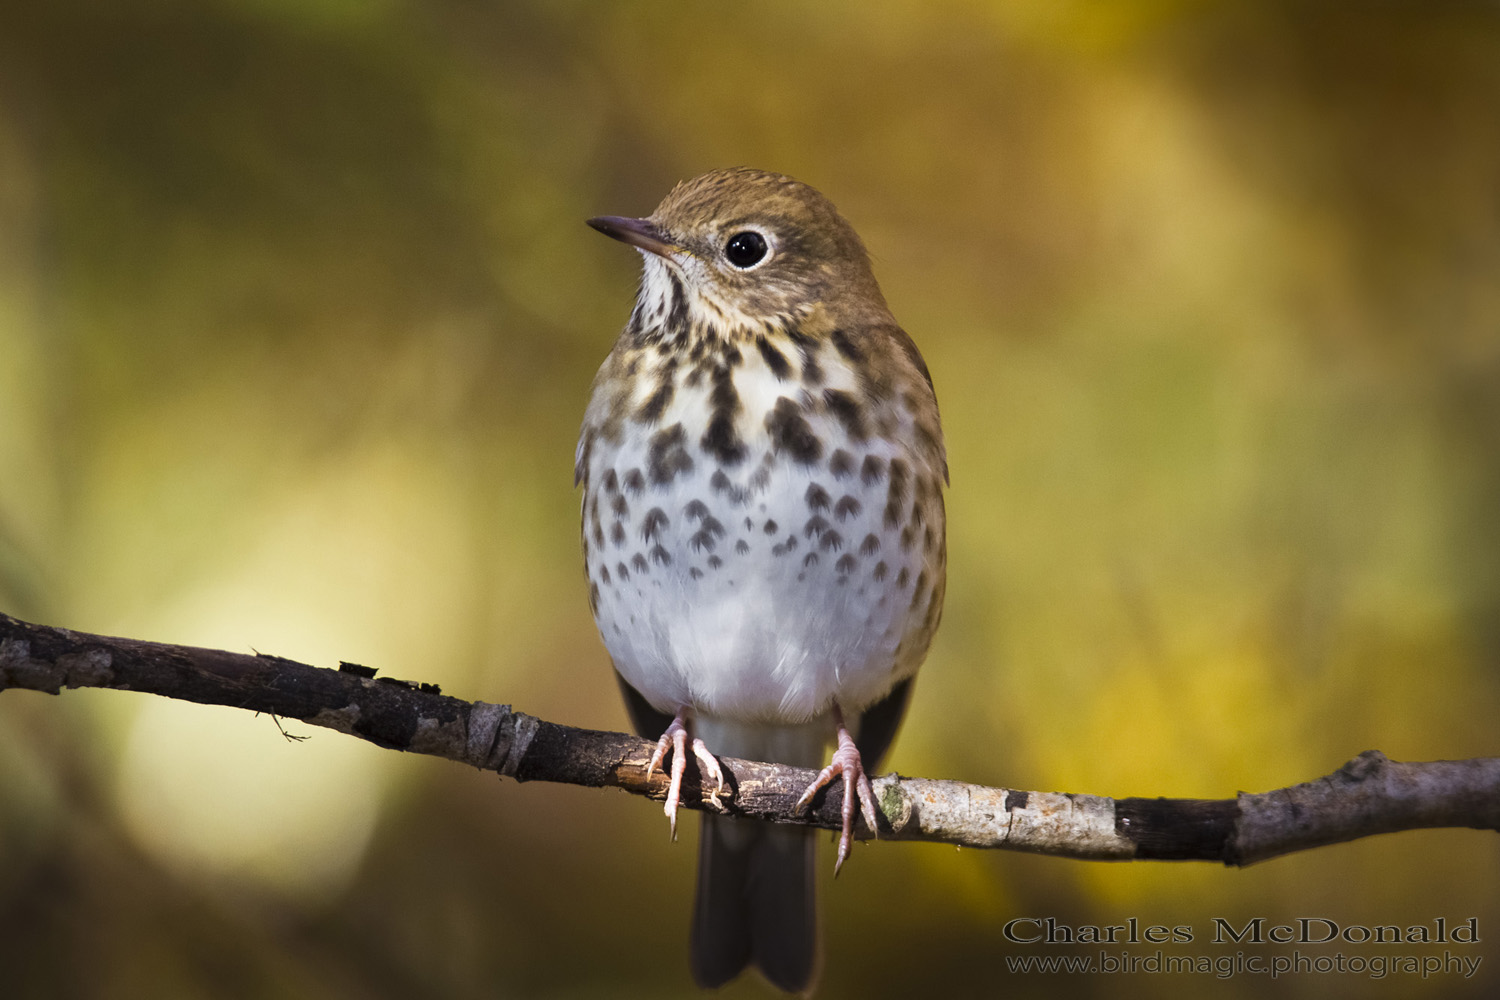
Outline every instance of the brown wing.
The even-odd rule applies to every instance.
[[[673,717],[656,709],[616,671],[615,675],[621,691],[632,726],[640,737],[653,741],[659,738],[673,721]]]
[[[896,685],[887,696],[864,711],[859,717],[856,740],[856,744],[866,768],[873,772],[893,741],[911,698],[914,678],[907,678]]]

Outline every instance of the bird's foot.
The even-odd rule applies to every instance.
[[[682,781],[686,770],[689,733],[684,718],[684,712],[679,711],[659,740],[648,765],[646,776],[648,780],[670,752],[672,756],[669,787],[663,810],[670,821],[671,839],[676,840],[676,824]],[[724,809],[719,796],[725,785],[724,775],[716,759],[702,740],[694,737],[691,741],[692,752],[699,762],[699,770],[706,786],[709,778],[715,781],[715,788],[709,792],[710,801],[717,809]]]
[[[848,855],[853,841],[853,822],[856,798],[860,811],[872,833],[878,835],[873,791],[856,744],[845,726],[840,710],[835,706],[833,711],[837,727],[837,745],[829,765],[823,769],[795,804],[794,811],[802,812],[809,806],[817,792],[839,775],[843,776],[842,828],[835,864],[835,877]]]

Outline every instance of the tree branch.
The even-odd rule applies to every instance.
[[[1223,800],[1110,798],[1093,795],[1031,792],[888,774],[874,781],[883,839],[928,841],[1099,860],[1209,860],[1239,866],[1300,850],[1398,830],[1444,827],[1500,830],[1500,758],[1412,763],[1397,762],[1368,750],[1324,778],[1282,789]],[[94,635],[26,623],[0,613],[0,689],[21,688],[57,694],[65,687],[113,688],[269,713],[354,735],[383,747],[443,757],[514,778],[613,787],[660,800],[666,796],[666,775],[645,776],[653,744],[625,734],[579,729],[545,721],[500,705],[445,697],[436,686],[376,677],[373,669],[345,663],[337,670],[317,668],[287,659]],[[839,829],[839,795],[824,793],[804,816],[791,811],[815,771],[721,757],[731,791],[724,801],[731,814]],[[683,806],[713,809],[689,767]]]

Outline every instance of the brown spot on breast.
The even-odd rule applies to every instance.
[[[872,533],[866,535],[861,545],[860,550],[861,554],[868,556],[877,552],[880,548],[880,540],[878,536]]]
[[[612,494],[618,492],[618,477],[615,469],[611,468],[606,471],[602,481],[602,486],[606,493]]]
[[[783,396],[778,398],[771,412],[765,417],[765,426],[770,436],[774,451],[787,453],[794,461],[804,464],[811,464],[819,460],[824,452],[822,442],[813,432],[797,403],[787,397]]]
[[[611,584],[612,580],[610,571],[608,567],[604,565],[600,565],[600,578],[605,585]]]
[[[638,423],[655,424],[660,418],[674,396],[675,386],[673,375],[676,360],[669,360],[662,370],[661,379],[656,388],[636,412],[635,418]]]
[[[831,498],[827,491],[817,484],[812,482],[806,491],[804,499],[811,510],[815,512],[829,509]]]
[[[699,442],[701,448],[724,465],[732,467],[744,460],[748,452],[736,429],[734,418],[740,407],[739,397],[733,384],[731,368],[726,364],[720,366],[714,371],[713,380],[714,384],[709,399],[711,414],[708,425]]]
[[[839,558],[835,565],[835,569],[839,572],[845,574],[851,574],[857,567],[858,561],[853,554],[845,554]]]
[[[696,521],[709,516],[709,508],[700,500],[693,500],[685,506],[683,512],[686,518],[690,521]]]
[[[926,523],[926,517],[929,501],[936,495],[940,499],[941,494],[940,488],[935,481],[930,481],[927,477],[918,476],[915,481],[914,496],[909,519],[914,526],[919,527]]]
[[[909,580],[909,570],[904,566],[899,572],[896,579],[896,585],[900,588],[904,588],[907,584]]]
[[[787,337],[803,352],[811,351],[816,349],[818,342],[816,338],[803,332],[800,328],[790,328],[785,331]]]
[[[868,486],[880,481],[885,476],[885,461],[879,457],[874,455],[866,455],[861,467],[861,481]]]
[[[815,515],[804,525],[804,535],[809,538],[822,533],[829,528],[829,523],[820,515]]]
[[[828,530],[822,534],[820,541],[820,548],[826,550],[837,551],[842,547],[843,541],[842,535],[838,532],[834,530]]]
[[[650,549],[650,555],[653,561],[660,565],[670,565],[672,561],[670,553],[662,546],[659,544]]]
[[[849,452],[843,449],[837,449],[829,459],[829,469],[836,479],[843,479],[852,475],[854,470],[854,458]]]
[[[622,522],[618,521],[613,524],[611,531],[611,539],[616,547],[622,547],[626,539],[626,532]]]
[[[616,572],[622,582],[628,581],[630,577],[629,569],[627,567],[624,562],[618,562],[616,568]]]
[[[775,520],[767,520],[763,529],[764,533],[768,535],[774,535],[779,530],[779,526]]]
[[[829,389],[824,391],[823,398],[828,409],[840,422],[849,438],[856,443],[864,441],[867,437],[862,406],[858,399],[851,393],[841,390]]]
[[[629,470],[625,475],[624,480],[625,489],[633,494],[638,494],[643,491],[645,484],[644,477],[641,470],[637,468]]]
[[[716,533],[710,530],[705,523],[705,527],[697,532],[688,540],[694,551],[712,551],[716,544]],[[722,535],[722,529],[717,533]]]
[[[749,499],[749,494],[746,489],[734,485],[726,474],[721,470],[716,470],[709,483],[712,492],[717,495],[723,495],[729,502],[737,504],[746,504]],[[755,476],[751,481],[753,486]]]
[[[656,507],[648,511],[642,522],[641,533],[643,540],[649,541],[658,536],[661,530],[670,524],[669,518],[661,508]]]
[[[884,516],[884,523],[887,528],[894,528],[901,523],[906,498],[907,484],[909,474],[907,466],[904,460],[897,458],[891,460],[889,468],[890,479]]]
[[[802,565],[806,568],[814,566],[819,562],[819,558],[816,552],[810,552],[804,557]]]
[[[880,561],[875,566],[872,572],[873,578],[877,581],[883,581],[888,574],[888,566],[884,561]]]
[[[850,495],[846,495],[838,501],[834,508],[835,517],[841,522],[852,516],[856,516],[860,513],[862,506],[858,499]]]
[[[591,584],[589,594],[589,604],[592,613],[597,614],[598,603],[600,592],[598,584]]]
[[[710,556],[707,562],[708,566],[713,569],[717,569],[721,567],[723,563],[722,558],[716,555]]]
[[[612,512],[618,518],[628,517],[629,511],[628,503],[623,495],[616,492],[613,496],[611,503]]]
[[[756,346],[771,372],[780,381],[786,380],[790,374],[790,365],[786,358],[776,347],[772,345],[764,335],[756,337]]]
[[[735,549],[736,553],[742,555],[748,553],[750,548],[747,541],[743,539],[741,539],[736,542]]]
[[[668,484],[680,473],[691,471],[695,466],[684,445],[685,435],[681,422],[652,434],[648,450],[647,467],[652,483],[657,486]]]
[[[637,572],[648,572],[649,566],[644,555],[640,553],[636,553],[632,558],[631,565]]]

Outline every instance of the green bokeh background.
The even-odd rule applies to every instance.
[[[1500,754],[1500,10],[1483,3],[1120,2],[765,4],[296,0],[60,0],[0,5],[0,610],[82,630],[366,665],[574,725],[626,727],[586,605],[570,466],[589,381],[629,308],[638,261],[581,224],[595,213],[646,214],[677,179],[741,163],[798,175],[831,196],[866,238],[891,307],[924,350],[940,395],[952,469],[948,611],[890,765],[905,773],[1098,794],[1221,797],[1309,780],[1369,747],[1403,760]],[[618,793],[515,783],[317,731],[288,744],[270,719],[116,692],[6,693],[0,708],[0,995],[22,997],[426,997],[691,995],[684,953],[695,849],[669,843],[659,810]],[[1491,996],[1500,986],[1500,848],[1492,832],[1431,831],[1376,838],[1232,871],[1207,865],[1101,865],[911,844],[861,847],[836,885],[824,868],[825,996]],[[1197,940],[1168,954],[1234,955],[1210,941],[1212,917],[1406,925],[1478,917],[1478,977],[1016,976],[1004,959],[1068,951],[1006,943],[1000,928],[1015,916],[1192,926]],[[1348,955],[1441,954],[1444,948],[1343,946]]]

